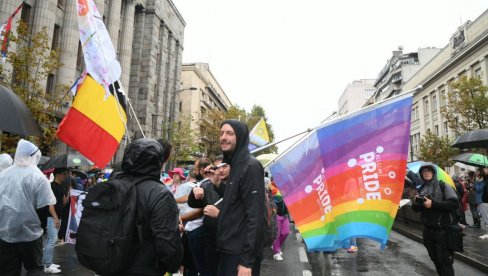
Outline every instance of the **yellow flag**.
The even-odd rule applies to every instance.
[[[259,122],[254,127],[251,131],[250,134],[250,143],[255,145],[256,146],[260,147],[265,145],[269,143],[270,141],[266,125],[264,118],[261,118]]]

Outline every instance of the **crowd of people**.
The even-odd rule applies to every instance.
[[[283,260],[281,248],[289,232],[288,212],[276,186],[270,181],[266,188],[263,166],[248,152],[249,131],[246,125],[236,120],[227,120],[222,123],[220,137],[222,155],[213,160],[203,157],[196,160],[194,165],[187,169],[175,168],[163,173],[173,147],[165,141],[145,138],[136,140],[127,146],[121,164],[115,167],[108,180],[117,179],[133,183],[137,192],[137,222],[141,229],[137,231],[139,236],[134,254],[125,267],[118,275],[163,275],[167,273],[180,273],[184,275],[259,275],[263,252],[265,197],[267,192],[272,193],[277,202],[278,234],[272,248],[275,260]],[[0,228],[0,275],[20,275],[23,266],[28,275],[39,275],[43,272],[57,274],[63,269],[53,261],[53,254],[66,232],[60,233],[66,220],[64,210],[69,210],[69,189],[83,190],[89,194],[92,187],[103,180],[101,174],[95,173],[82,181],[71,173],[69,168],[54,168],[52,182],[36,167],[42,154],[37,146],[27,140],[20,140],[13,160],[8,154],[0,154],[0,214],[2,221]]]

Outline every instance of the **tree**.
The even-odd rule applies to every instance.
[[[429,131],[421,138],[420,144],[420,150],[418,158],[421,160],[431,162],[437,165],[442,168],[445,168],[453,165],[456,161],[450,161],[449,158],[459,153],[459,150],[451,147],[453,141],[446,137],[440,137]]]
[[[16,33],[11,32],[9,37],[11,45],[10,49],[15,49],[15,51],[9,51],[6,62],[12,66],[10,71],[5,64],[0,63],[0,84],[11,89],[16,94],[21,98],[30,110],[34,118],[40,127],[42,133],[42,137],[30,137],[39,147],[44,154],[48,155],[53,153],[56,136],[57,119],[55,113],[59,106],[57,92],[47,93],[46,88],[41,84],[48,79],[48,76],[62,66],[58,52],[50,48],[47,31],[45,27],[37,33],[31,35],[27,24],[20,20]],[[10,152],[14,152],[19,136],[8,134],[2,134],[0,138],[3,150]]]
[[[480,78],[477,77],[471,78],[464,76],[457,81],[450,84],[450,90],[447,95],[447,105],[441,108],[442,115],[447,119],[449,127],[457,132],[465,132],[478,129],[488,128],[488,86],[484,85]]]
[[[212,160],[218,155],[221,154],[219,138],[220,134],[220,127],[221,123],[225,120],[225,113],[217,109],[212,109],[207,111],[203,117],[198,123],[200,134],[199,140],[200,144],[200,150],[204,155]]]
[[[179,164],[188,163],[188,161],[192,161],[192,155],[198,150],[198,146],[197,139],[195,131],[191,127],[191,123],[192,119],[188,117],[184,116],[180,116],[177,121],[173,122],[171,126],[172,139],[171,143],[173,147],[173,152],[171,160],[171,167],[177,167]]]

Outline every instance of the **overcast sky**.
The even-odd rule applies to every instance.
[[[458,26],[468,20],[473,21],[488,8],[488,0],[369,0],[294,0],[172,0],[186,21],[183,63],[198,62],[209,63],[210,69],[232,102],[250,111],[254,104],[264,107],[277,141],[316,126],[338,108],[338,99],[348,84],[355,80],[366,78],[375,79],[397,46],[404,46],[404,53],[416,51],[420,47],[445,47]],[[280,146],[280,151],[285,150],[289,143]]]

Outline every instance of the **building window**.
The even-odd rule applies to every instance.
[[[54,50],[58,48],[59,46],[60,28],[61,27],[56,24],[55,23],[54,28],[52,42],[51,50]]]
[[[182,102],[179,102],[179,113],[182,113]]]
[[[476,70],[475,68],[474,75],[474,76],[480,79],[481,79],[481,75],[482,73],[481,68],[477,68]]]
[[[429,102],[428,98],[426,96],[424,99],[424,111],[427,116],[430,113]]]
[[[446,137],[449,137],[449,134],[448,123],[446,122],[443,123],[444,133]]]
[[[432,97],[432,105],[433,111],[437,111],[437,97],[438,96],[434,95]]]
[[[439,129],[438,125],[435,125],[434,128],[434,132],[438,137],[439,135]]]
[[[441,106],[443,106],[447,105],[447,94],[445,89],[444,89],[442,90],[441,90],[440,94],[440,98]]]
[[[54,76],[53,74],[49,74],[47,80],[46,88],[46,92],[47,94],[51,94],[51,96],[54,92]]]

